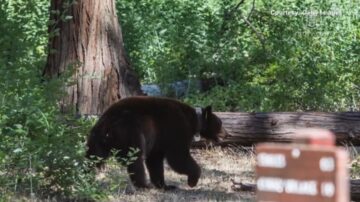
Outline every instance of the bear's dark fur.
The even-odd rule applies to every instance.
[[[185,104],[175,100],[163,98],[147,97],[133,97],[126,98],[111,106],[100,118],[96,124],[92,129],[88,138],[87,145],[88,149],[86,155],[89,158],[96,156],[105,159],[109,157],[111,149],[120,150],[117,154],[119,159],[126,156],[130,148],[140,148],[137,160],[127,167],[130,178],[136,187],[147,187],[143,161],[145,161],[150,177],[152,183],[156,188],[168,189],[175,188],[172,186],[167,186],[164,181],[164,172],[163,161],[166,159],[171,168],[177,172],[188,176],[188,184],[191,188],[196,185],[201,173],[200,167],[191,156],[189,151],[191,143],[195,134],[199,132],[202,137],[212,140],[217,141],[221,128],[222,123],[218,117],[212,113],[210,106],[203,109],[197,110]]]

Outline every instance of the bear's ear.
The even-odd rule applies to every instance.
[[[212,108],[210,105],[206,107],[203,109],[203,111],[205,119],[206,120],[208,120],[208,118],[212,112]]]

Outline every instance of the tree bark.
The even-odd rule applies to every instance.
[[[61,100],[60,105],[62,111],[67,112],[73,110],[79,114],[100,114],[109,106],[124,97],[141,94],[140,85],[138,78],[132,69],[124,51],[122,36],[120,27],[116,13],[114,0],[77,0],[75,4],[71,4],[67,8],[66,4],[69,0],[52,0],[50,11],[60,11],[60,14],[56,12],[51,12],[50,19],[56,24],[49,29],[49,33],[58,30],[57,36],[49,38],[49,45],[50,49],[46,66],[44,70],[44,76],[50,78],[58,77],[69,69],[73,69],[71,79],[73,83],[65,87],[67,95]],[[68,20],[64,20],[60,15],[64,13],[72,18]]]
[[[304,112],[299,113],[295,112],[263,113],[238,113],[218,112],[217,114],[222,121],[225,131],[222,135],[222,139],[219,144],[221,145],[236,144],[244,146],[251,146],[260,142],[289,142],[292,140],[294,132],[298,129],[303,128],[309,128],[313,127],[318,128],[322,128],[330,130],[336,135],[337,144],[347,143],[356,146],[360,145],[360,112],[332,113],[324,113],[316,112],[312,113]],[[204,142],[199,142],[194,145],[200,145]]]

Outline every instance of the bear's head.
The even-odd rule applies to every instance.
[[[206,108],[202,108],[202,122],[201,126],[200,135],[205,138],[217,142],[219,141],[219,134],[221,133],[222,129],[222,123],[220,119],[213,113],[212,114],[212,110],[211,106],[207,106]]]
[[[104,160],[108,158],[110,154],[110,146],[109,148],[107,141],[106,143],[107,138],[102,138],[100,133],[95,132],[95,130],[91,130],[91,131],[88,137],[86,145],[87,146],[86,157],[87,158],[91,160],[96,160],[96,167],[100,168],[103,166],[104,162]]]

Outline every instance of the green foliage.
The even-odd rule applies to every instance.
[[[229,0],[225,1],[212,0],[186,1],[152,0],[130,1],[116,0],[120,20],[122,24],[125,46],[135,67],[142,77],[144,82],[166,83],[178,80],[198,78],[206,78],[206,75],[213,75],[226,81],[228,86],[215,89],[211,92],[203,94],[196,94],[185,100],[194,105],[207,100],[215,103],[223,110],[257,110],[265,111],[316,110],[323,111],[360,110],[360,79],[359,54],[360,48],[359,3],[352,1],[345,3],[339,0],[327,1],[302,1],[298,0],[284,1],[247,1],[237,7],[238,1]]]
[[[351,179],[358,179],[360,175],[360,157],[357,152],[356,155],[356,157],[352,160],[350,170],[350,175]]]
[[[158,1],[118,1],[117,7],[119,12],[119,17],[122,24],[125,46],[130,56],[135,67],[142,76],[146,82],[160,82],[164,83],[178,79],[186,78],[190,75],[198,75],[199,71],[209,69],[211,65],[212,59],[202,54],[205,52],[212,54],[214,43],[212,39],[216,39],[217,30],[214,26],[219,26],[217,20],[211,23],[213,15],[212,12],[220,12],[218,2],[206,3],[208,1],[203,0],[199,1],[178,1],[160,0]]]
[[[259,86],[255,85],[248,84],[244,85],[240,85],[234,82],[232,82],[225,87],[217,86],[212,89],[208,92],[199,95],[197,94],[193,94],[184,99],[185,102],[191,103],[195,106],[206,106],[211,105],[218,111],[251,111],[261,108],[262,102],[259,102],[263,99],[265,99],[264,93],[264,89]]]
[[[200,0],[196,1],[162,0],[144,0],[134,1],[116,0],[119,18],[122,25],[125,47],[134,66],[144,82],[153,82],[163,84],[179,80],[214,78],[223,80],[225,85],[216,87],[207,92],[196,92],[184,99],[187,103],[202,106],[212,104],[218,111],[266,111],[317,110],[321,111],[360,110],[360,69],[359,65],[360,45],[359,2],[333,0],[329,1],[299,0],[280,1],[270,0],[247,1],[239,6],[236,0]],[[65,12],[49,11],[49,0],[0,0],[0,113],[0,200],[9,200],[9,197],[20,195],[40,197],[51,196],[70,198],[99,200],[106,197],[108,193],[95,178],[93,173],[83,173],[88,163],[84,158],[86,135],[93,122],[69,117],[60,113],[58,107],[58,100],[64,95],[60,88],[67,83],[67,76],[49,81],[42,81],[41,73],[46,60],[48,39],[59,34],[59,30],[53,28],[58,22],[48,22],[49,14],[60,15],[59,19],[65,21],[73,19]],[[118,180],[109,180],[109,191],[115,191]],[[126,159],[120,159],[126,162],[132,162],[136,150]],[[75,0],[69,0],[66,7],[71,6]],[[324,13],[315,15],[319,10]],[[51,30],[48,34],[48,24]]]
[[[84,185],[93,181],[90,175],[85,175],[83,171],[86,165],[84,158],[84,136],[90,127],[90,123],[64,117],[58,112],[57,99],[62,95],[60,88],[63,83],[60,79],[46,83],[41,81],[41,70],[44,64],[46,56],[48,7],[49,1],[19,1],[7,1],[0,4],[0,29],[3,35],[0,39],[1,50],[0,55],[0,101],[0,192],[2,197],[14,196],[21,194],[40,197],[47,196],[68,197],[76,195]]]
[[[42,80],[42,69],[46,61],[48,37],[56,35],[54,29],[48,36],[47,29],[49,1],[16,0],[14,1],[0,1],[0,29],[2,34],[0,38],[0,159],[0,201],[14,200],[18,197],[45,198],[69,199],[73,198],[80,199],[91,199],[96,200],[106,197],[107,190],[102,189],[100,182],[95,180],[94,172],[83,172],[89,168],[88,163],[84,157],[86,136],[94,122],[87,120],[77,119],[60,113],[58,106],[58,100],[64,94],[61,90],[68,81],[68,75],[49,81]],[[69,16],[65,15],[63,20],[68,20]]]

